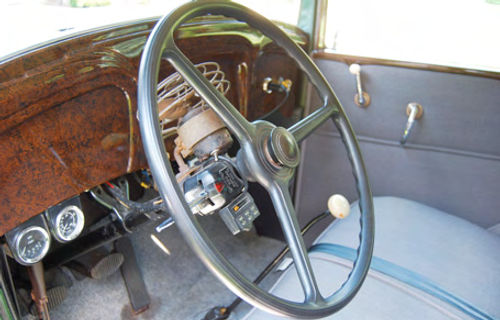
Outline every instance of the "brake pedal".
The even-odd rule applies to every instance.
[[[124,256],[120,253],[112,253],[99,260],[90,270],[90,276],[94,279],[103,279],[113,274],[120,268],[124,261]]]
[[[124,261],[124,257],[122,253],[114,252],[116,253],[109,253],[109,251],[101,247],[85,255],[74,260],[67,264],[68,267],[88,277],[98,280],[103,279],[115,273],[122,265]]]

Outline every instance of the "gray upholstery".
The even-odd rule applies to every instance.
[[[500,237],[466,221],[433,208],[405,199],[389,197],[375,198],[376,232],[374,255],[411,270],[427,278],[454,295],[461,298],[495,318],[500,318]],[[374,271],[371,271],[359,293],[348,306],[330,318],[335,319],[430,319],[467,318],[461,312],[420,291]],[[322,294],[326,295],[338,288],[350,270],[349,263],[339,258],[321,253],[312,253],[311,258]],[[354,205],[350,216],[344,220],[336,221],[317,239],[316,243],[334,243],[356,248],[358,243],[359,222],[359,209]],[[285,272],[273,289],[273,293],[295,300],[302,300],[302,291],[292,266]],[[280,319],[254,309],[247,315],[247,319]]]
[[[394,195],[425,203],[468,220],[485,228],[489,228],[500,222],[498,193],[500,186],[500,80],[449,73],[376,65],[362,65],[363,86],[371,97],[371,105],[365,109],[354,105],[355,81],[346,63],[328,60],[315,60],[319,67],[325,75],[341,101],[360,141],[372,189],[376,196]],[[333,193],[342,193],[353,202],[357,198],[350,167],[337,131],[331,123],[327,123],[321,130],[306,141],[299,196],[298,209],[302,222],[309,221],[312,217],[326,208],[326,198]],[[398,144],[406,121],[405,106],[412,101],[416,101],[424,106],[424,116],[416,123],[405,149]],[[316,106],[320,103],[312,101],[311,106]],[[318,167],[327,169],[317,171]]]
[[[397,143],[383,143],[358,136],[373,192],[375,196],[393,195],[425,203],[487,228],[500,222],[500,215],[498,211],[500,204],[500,161],[483,159],[441,152],[434,152],[409,147],[403,148]],[[341,139],[333,133],[320,132],[309,137],[303,150],[305,160],[305,164],[301,170],[298,209],[300,221],[304,224],[320,212],[325,210],[328,197],[335,193],[343,193],[351,202],[358,198],[350,165]]]
[[[441,147],[453,150],[492,156],[500,157],[500,142],[497,138],[500,131],[500,113],[498,112],[500,95],[500,80],[466,75],[379,65],[362,65],[363,88],[371,95],[371,105],[365,109],[357,107],[353,102],[356,91],[354,76],[348,71],[348,64],[330,60],[315,60],[319,67],[326,76],[345,108],[355,130],[356,134],[388,141],[399,141],[407,118],[405,111],[408,103],[414,101],[420,103],[424,109],[424,114],[407,142],[426,146]]]

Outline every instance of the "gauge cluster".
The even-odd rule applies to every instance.
[[[80,197],[74,197],[48,209],[43,213],[32,218],[9,232],[5,236],[13,257],[21,264],[26,265],[32,265],[42,260],[48,252],[51,244],[52,238],[61,243],[65,243],[75,239],[82,233],[85,222],[85,217],[81,208]]]

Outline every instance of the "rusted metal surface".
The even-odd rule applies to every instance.
[[[136,115],[136,94],[138,66],[144,43],[156,21],[150,20],[83,34],[0,61],[0,205],[0,235],[49,207],[106,181],[147,166],[143,152]],[[238,28],[238,33],[231,33],[228,27],[232,23],[211,18],[206,24],[195,23],[179,29],[177,44],[194,63],[209,61],[217,61],[232,84],[239,83],[238,64],[245,63],[248,67],[249,80],[248,91],[231,88],[226,96],[238,108],[238,102],[248,100],[248,117],[253,120],[272,109],[280,98],[261,93],[260,82],[266,76],[282,76],[295,80],[298,75],[297,68],[291,68],[290,59],[247,26],[237,22],[231,22]],[[160,80],[172,73],[173,68],[166,62],[161,64]],[[281,112],[288,116],[294,107],[293,94]],[[301,45],[306,43],[306,37],[298,31],[289,30]],[[173,150],[173,139],[166,142],[169,152]],[[215,32],[217,24],[227,27],[220,32]]]

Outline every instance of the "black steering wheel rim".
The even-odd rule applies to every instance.
[[[149,165],[165,204],[187,242],[207,267],[233,292],[254,306],[274,314],[299,318],[315,318],[327,316],[339,310],[351,300],[359,289],[368,271],[373,250],[374,230],[374,221],[372,197],[362,157],[356,138],[348,120],[336,96],[326,80],[307,54],[281,30],[268,20],[241,5],[230,2],[202,1],[183,5],[159,21],[148,38],[141,60],[138,83],[138,103],[141,134]],[[240,142],[241,149],[238,155],[240,169],[267,189],[271,196],[286,238],[292,253],[305,295],[305,302],[294,302],[273,295],[263,290],[246,278],[218,251],[191,212],[177,183],[165,149],[160,131],[156,91],[161,57],[168,60],[174,67],[225,123],[228,128]],[[174,40],[174,32],[180,24],[198,15],[217,14],[235,18],[252,26],[280,45],[297,63],[307,76],[322,98],[323,106],[287,130],[263,121],[250,123],[232,106],[230,102],[207,81],[177,47]],[[333,119],[344,141],[352,166],[360,201],[361,217],[360,244],[356,261],[348,278],[340,288],[328,298],[323,298],[319,292],[306,250],[301,236],[291,198],[287,190],[288,184],[294,172],[294,165],[275,166],[269,162],[268,151],[265,146],[271,132],[279,130],[285,137],[283,144],[292,149],[329,118]]]

